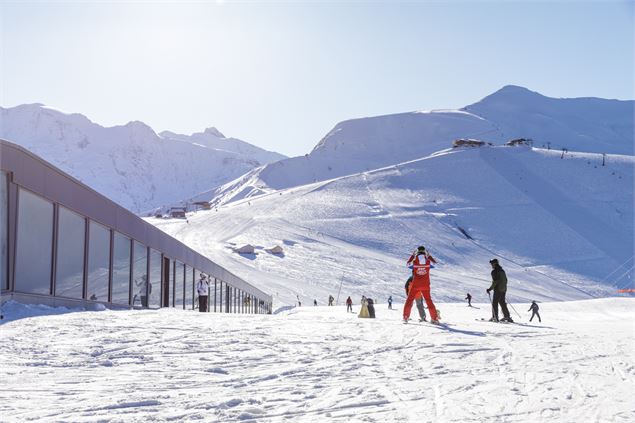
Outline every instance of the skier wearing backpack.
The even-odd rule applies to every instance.
[[[486,290],[488,294],[493,290],[494,292],[492,302],[492,311],[493,315],[490,320],[493,321],[498,322],[498,306],[499,304],[505,317],[499,321],[513,322],[513,321],[508,310],[505,299],[507,287],[507,280],[506,273],[500,265],[497,259],[491,259],[490,263],[493,269],[491,273],[492,283],[490,287]]]
[[[431,299],[430,288],[430,266],[437,261],[429,254],[428,254],[424,246],[419,246],[415,252],[410,257],[407,262],[407,265],[412,266],[413,272],[413,277],[403,311],[403,318],[404,322],[408,321],[414,299],[421,294],[426,302],[431,318],[431,323],[438,324],[438,314],[435,306]]]
[[[541,318],[539,312],[538,313],[539,308],[538,303],[537,305],[536,301],[532,301],[531,305],[528,311],[532,311],[532,315],[530,319],[530,323],[532,321],[534,317],[538,317],[539,321],[540,322],[541,322]]]

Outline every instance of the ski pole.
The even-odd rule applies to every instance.
[[[522,318],[518,312],[516,310],[511,303],[508,303],[512,308],[518,316],[520,320]]]

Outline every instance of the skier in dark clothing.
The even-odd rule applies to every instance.
[[[537,305],[536,301],[532,301],[531,305],[528,311],[532,311],[532,315],[530,319],[530,323],[536,315],[537,318],[538,316],[539,322],[541,322],[541,318],[539,312],[538,313],[539,308],[538,303]]]
[[[468,301],[468,306],[471,307],[471,301],[472,297],[468,292],[467,295],[465,299]]]
[[[513,322],[506,304],[505,299],[507,287],[507,278],[504,270],[499,264],[497,259],[491,259],[490,263],[493,269],[491,273],[492,283],[490,287],[486,290],[488,294],[493,290],[494,292],[492,300],[492,311],[493,315],[490,320],[498,322],[498,306],[499,304],[505,317],[499,321]]]
[[[347,312],[353,312],[352,307],[352,300],[350,296],[349,296],[346,301],[347,308]]]
[[[388,308],[391,309],[392,309],[392,303],[393,301],[392,296],[389,296],[388,301]]]
[[[374,302],[371,298],[367,298],[367,301],[368,305],[367,305],[370,318],[375,318],[375,315]]]

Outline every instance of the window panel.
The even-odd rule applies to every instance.
[[[119,304],[129,304],[130,288],[130,277],[131,243],[131,239],[115,231],[114,237],[113,262],[112,289],[111,302]]]
[[[15,279],[15,290],[21,292],[43,294],[50,294],[50,288],[52,261],[53,219],[53,203],[47,201],[40,197],[25,190],[20,189],[19,194],[16,260]]]
[[[147,250],[146,246],[134,240],[133,263],[133,283],[132,287],[133,291],[133,305],[140,305],[143,307],[148,307],[148,300],[147,293],[148,289],[147,268]]]
[[[8,289],[8,279],[7,275],[8,265],[8,258],[7,254],[8,248],[8,180],[6,172],[0,172],[0,289]]]
[[[149,308],[159,308],[161,305],[161,262],[162,258],[160,253],[156,250],[150,249],[150,276],[149,280],[150,282],[148,287],[149,291]]]
[[[55,295],[60,296],[74,298],[82,298],[83,290],[84,254],[85,230],[85,219],[81,216],[63,207],[59,207],[58,218],[57,255],[56,266]]]
[[[191,266],[186,265],[185,267],[186,271],[185,276],[185,310],[189,310],[193,309],[194,305],[193,303],[194,299],[194,294],[193,296],[194,289],[193,270]]]
[[[89,227],[89,241],[88,258],[87,281],[87,291],[86,298],[90,300],[97,301],[108,302],[109,269],[110,263],[110,229],[90,220]]]
[[[180,309],[184,309],[184,267],[183,263],[176,261],[175,288],[175,307]]]

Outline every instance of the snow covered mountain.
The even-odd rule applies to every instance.
[[[102,127],[80,114],[67,114],[36,103],[9,108],[0,108],[0,137],[23,146],[37,155],[52,163],[119,204],[137,213],[176,203],[229,181],[262,164],[277,160],[285,156],[266,151],[239,140],[225,137],[218,131],[210,129],[201,134],[194,134],[190,137],[168,133],[164,136],[157,135],[149,126],[137,121],[120,126]]]
[[[299,298],[303,303],[341,293],[340,301],[348,295],[366,295],[384,301],[390,294],[398,300],[403,296],[403,284],[408,274],[404,261],[417,245],[424,244],[440,262],[432,272],[433,296],[442,301],[459,301],[470,291],[477,301],[487,301],[485,290],[489,285],[489,258],[499,257],[510,279],[508,296],[514,301],[579,299],[616,294],[618,288],[633,287],[634,225],[633,203],[635,156],[607,155],[604,167],[602,154],[570,152],[563,156],[560,151],[523,147],[487,147],[448,149],[423,158],[371,171],[279,191],[231,203],[210,211],[199,211],[189,217],[189,224],[173,220],[148,219],[155,225],[274,295],[276,305],[292,304]],[[233,253],[233,248],[248,243],[257,246],[255,255]],[[265,248],[278,244],[284,248],[284,254],[269,254]]]
[[[209,148],[221,151],[226,151],[235,153],[255,160],[263,164],[278,161],[287,157],[278,153],[265,150],[243,141],[235,138],[226,138],[216,127],[211,127],[202,132],[194,133],[190,135],[177,134],[169,131],[164,131],[159,134],[163,139],[183,141]]]
[[[271,191],[325,180],[419,158],[449,147],[454,139],[473,138],[500,144],[515,138],[531,138],[535,145],[559,149],[566,148],[572,151],[633,155],[635,146],[634,130],[635,101],[608,100],[596,98],[553,99],[518,86],[507,86],[476,103],[459,110],[438,110],[397,114],[349,120],[339,123],[317,145],[311,153],[305,156],[290,158],[263,166],[215,190],[211,195],[215,204],[221,204]]]

